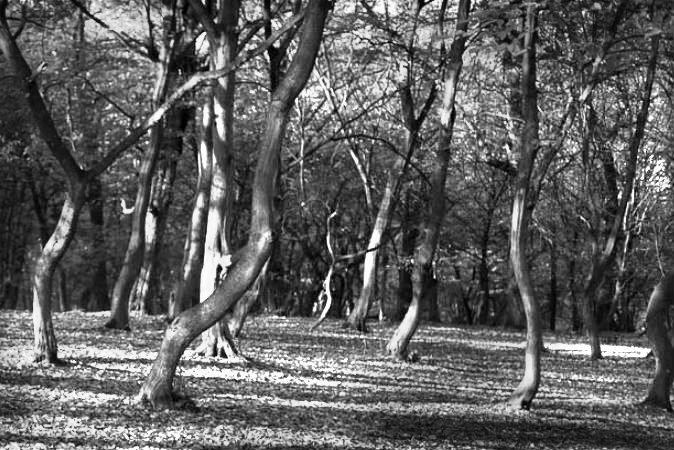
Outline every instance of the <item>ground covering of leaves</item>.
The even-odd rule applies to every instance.
[[[523,332],[475,327],[421,326],[412,345],[421,357],[418,363],[401,363],[385,357],[383,351],[394,325],[373,324],[371,334],[358,335],[341,328],[338,321],[327,321],[317,331],[309,332],[311,320],[268,316],[251,317],[242,335],[241,346],[250,364],[236,364],[187,352],[178,371],[177,387],[196,401],[198,411],[153,411],[132,401],[156,354],[165,325],[160,318],[133,317],[131,332],[103,330],[106,313],[71,312],[54,315],[60,355],[68,365],[49,368],[29,362],[32,327],[28,312],[0,312],[0,448],[187,448],[191,449],[250,448],[424,449],[428,448],[503,449],[674,449],[674,415],[637,406],[646,391],[654,361],[645,357],[647,341],[634,336],[612,336],[604,347],[605,359],[594,363],[586,360],[587,347],[579,337],[546,335],[542,385],[531,411],[514,413],[505,409],[503,403],[520,378],[523,356]]]

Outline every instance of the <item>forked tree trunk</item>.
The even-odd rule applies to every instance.
[[[649,300],[646,315],[646,333],[652,348],[655,359],[655,369],[654,376],[643,404],[663,408],[672,412],[670,396],[671,387],[674,380],[674,348],[670,339],[668,323],[669,312],[674,303],[674,274],[670,273],[666,275],[654,289]]]
[[[213,106],[212,94],[208,91],[202,109],[199,147],[197,156],[198,172],[197,191],[187,235],[181,273],[181,278],[175,291],[175,296],[169,306],[169,319],[171,320],[184,310],[191,307],[199,301],[199,291],[200,273],[204,258],[204,249],[212,173],[212,140]]]
[[[272,228],[273,224],[273,202],[280,150],[290,108],[310,76],[320,44],[325,22],[331,3],[326,0],[310,0],[305,10],[300,39],[296,52],[283,80],[273,94],[269,105],[265,131],[260,141],[257,165],[253,185],[250,231],[247,244],[237,252],[225,278],[208,299],[196,306],[180,314],[167,329],[158,355],[146,380],[141,388],[138,399],[149,402],[155,408],[176,406],[177,397],[173,390],[173,379],[177,365],[185,349],[197,336],[220,320],[255,280],[270,254],[273,238]]]
[[[458,6],[456,29],[455,34],[448,56],[446,72],[443,82],[444,88],[442,106],[440,112],[440,124],[441,128],[438,145],[436,152],[436,164],[430,180],[431,186],[429,215],[423,224],[419,244],[416,253],[412,277],[413,295],[411,304],[401,323],[389,341],[386,350],[390,355],[400,359],[406,359],[408,355],[408,345],[419,323],[421,301],[424,295],[425,275],[430,269],[436,248],[441,225],[445,212],[445,185],[447,170],[449,164],[454,124],[456,116],[455,101],[456,93],[463,62],[462,60],[467,38],[468,19],[470,7],[470,0],[460,0]]]
[[[143,157],[139,173],[139,182],[132,219],[132,228],[122,267],[115,284],[112,297],[110,317],[104,326],[109,328],[129,330],[129,316],[128,311],[131,292],[141,267],[145,242],[145,227],[146,215],[150,201],[153,175],[161,148],[163,125],[159,123],[151,128],[149,146]],[[170,81],[170,68],[173,57],[173,48],[163,48],[160,61],[156,63],[156,77],[153,95],[153,105],[157,105],[165,99]]]
[[[33,315],[34,335],[33,358],[36,362],[43,361],[50,364],[58,363],[57,346],[51,315],[52,284],[55,270],[66,251],[75,234],[77,219],[85,201],[84,188],[79,186],[67,192],[59,220],[52,234],[43,249],[37,262],[33,279]]]
[[[531,177],[539,144],[538,135],[539,130],[536,82],[536,25],[538,12],[536,3],[532,3],[527,6],[525,25],[524,50],[522,61],[522,82],[521,80],[523,126],[521,130],[520,149],[511,219],[510,242],[510,260],[524,308],[527,325],[527,338],[525,354],[525,365],[523,378],[509,399],[509,406],[514,409],[529,409],[538,389],[540,381],[540,355],[542,343],[540,308],[534,292],[526,250],[531,209]]]

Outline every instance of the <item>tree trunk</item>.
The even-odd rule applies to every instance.
[[[235,72],[231,71],[226,77],[220,78],[213,89],[213,110],[214,114],[212,132],[212,177],[206,229],[204,258],[200,278],[200,300],[205,301],[216,287],[228,268],[221,261],[232,254],[231,232],[233,215],[234,194],[233,137],[235,91],[236,87]],[[220,4],[220,16],[226,18],[221,31],[215,34],[208,34],[211,47],[210,55],[214,69],[219,69],[229,64],[236,57],[238,37],[237,28],[240,4],[239,0],[234,0]],[[199,352],[209,356],[224,355],[223,349],[233,348],[234,343],[227,340],[228,334],[225,324],[219,324],[203,334]]]
[[[555,331],[556,327],[557,307],[558,303],[557,270],[557,236],[556,227],[554,224],[551,235],[550,252],[550,268],[549,291],[549,326],[551,331]]]
[[[200,131],[200,140],[198,154],[198,170],[197,191],[186,239],[185,251],[182,266],[181,276],[173,301],[169,306],[169,319],[171,320],[184,310],[195,305],[199,300],[199,291],[200,273],[204,258],[204,244],[205,240],[212,173],[212,143],[213,103],[212,94],[208,92],[202,108],[202,119]]]
[[[470,4],[470,0],[460,0],[458,6],[457,20],[455,36],[451,45],[447,61],[448,67],[443,81],[444,87],[443,101],[440,113],[440,124],[441,128],[438,145],[436,152],[436,164],[430,180],[431,187],[430,198],[430,212],[422,228],[420,243],[417,249],[412,277],[413,293],[411,304],[401,323],[387,344],[387,351],[390,355],[400,359],[406,359],[408,355],[408,345],[419,323],[420,303],[424,295],[424,274],[430,270],[439,237],[440,228],[445,212],[445,184],[450,155],[454,124],[456,115],[455,104],[455,97],[462,66],[462,59],[467,38],[466,34]]]
[[[595,258],[583,292],[583,305],[585,324],[591,348],[590,360],[602,358],[599,336],[598,324],[594,313],[594,308],[598,289],[604,281],[606,272],[615,259],[617,243],[623,231],[623,225],[628,205],[632,196],[637,167],[639,149],[644,135],[650,105],[650,101],[657,65],[657,60],[659,48],[659,33],[651,37],[651,46],[647,68],[645,84],[642,92],[641,103],[637,116],[635,130],[630,140],[625,170],[623,194],[613,218],[613,223],[600,254]]]
[[[381,245],[384,234],[388,226],[392,209],[394,192],[397,182],[394,174],[398,165],[389,171],[384,192],[379,208],[374,226],[368,243],[367,252],[365,256],[363,271],[363,284],[360,295],[356,302],[352,311],[347,320],[349,327],[362,332],[367,332],[366,321],[367,315],[375,288],[378,248]]]
[[[84,190],[81,186],[67,192],[59,220],[52,234],[43,249],[37,262],[33,279],[33,317],[34,335],[33,358],[36,362],[43,361],[50,364],[58,363],[57,346],[51,315],[52,284],[55,270],[66,251],[75,234],[77,219],[85,201]]]
[[[236,253],[224,279],[210,297],[196,306],[180,314],[167,329],[158,355],[146,380],[141,388],[138,398],[142,401],[147,401],[155,408],[176,406],[177,397],[172,389],[175,370],[184,350],[197,336],[220,320],[228,310],[245,292],[258,276],[263,264],[268,260],[273,240],[272,226],[273,202],[280,150],[289,111],[295,99],[308,80],[320,45],[324,25],[331,3],[326,0],[311,0],[306,8],[296,52],[283,80],[272,95],[267,116],[265,131],[259,145],[258,161],[253,184],[250,231],[247,244]]]
[[[94,271],[91,282],[89,286],[91,297],[86,309],[90,311],[102,311],[110,309],[110,299],[108,291],[106,259],[107,261],[107,253],[105,245],[104,214],[104,200],[101,181],[97,178],[89,183],[88,203],[90,218],[93,230],[93,261]]]
[[[143,263],[134,289],[133,302],[139,306],[140,311],[149,314],[155,314],[166,309],[160,305],[161,299],[162,259],[160,258],[168,217],[170,205],[172,201],[172,190],[175,179],[178,160],[182,153],[183,145],[183,135],[189,119],[189,112],[183,108],[175,108],[166,115],[166,125],[163,132],[161,147],[162,151],[153,178],[151,193],[151,200],[146,217],[145,232],[145,247],[143,253]]]
[[[510,260],[524,308],[527,325],[527,337],[524,375],[518,386],[510,397],[509,404],[512,409],[529,409],[538,389],[540,381],[540,354],[542,343],[540,308],[534,292],[526,251],[530,217],[534,206],[531,202],[531,177],[539,144],[538,135],[539,124],[538,119],[536,81],[536,26],[538,7],[534,2],[527,5],[524,42],[524,51],[522,59],[522,82],[521,80],[523,126],[521,130],[520,151],[511,219],[510,242]]]
[[[412,267],[410,263],[413,259],[416,240],[418,236],[418,232],[416,228],[410,226],[413,214],[410,214],[410,199],[409,191],[405,203],[405,213],[401,222],[401,240],[400,257],[401,261],[398,266],[398,283],[394,310],[391,315],[391,319],[395,321],[401,321],[412,300],[412,284],[411,271]]]
[[[480,260],[478,274],[481,298],[473,318],[468,311],[467,317],[470,319],[467,324],[477,323],[483,325],[487,324],[489,318],[490,298],[489,267],[488,259],[489,243],[489,237],[491,229],[491,223],[493,215],[493,208],[490,208],[486,222],[482,231],[480,242]]]
[[[106,322],[105,327],[125,330],[129,330],[129,316],[128,312],[131,293],[142,264],[145,241],[145,228],[146,216],[150,200],[153,175],[160,150],[162,138],[162,124],[157,124],[151,128],[149,147],[143,156],[139,173],[139,184],[134,206],[131,232],[122,267],[114,287],[111,305],[110,319]],[[153,104],[158,104],[166,97],[169,81],[169,73],[172,51],[165,49],[161,58],[156,67],[157,73],[153,96]]]
[[[670,396],[671,387],[674,380],[674,348],[670,339],[668,323],[669,311],[674,304],[674,274],[670,273],[666,275],[654,289],[649,300],[646,315],[646,333],[655,358],[655,372],[646,397],[642,404],[663,408],[672,412]]]

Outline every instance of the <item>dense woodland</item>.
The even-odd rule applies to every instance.
[[[420,322],[526,328],[525,373],[510,399],[511,407],[528,409],[539,387],[543,330],[585,333],[591,359],[600,359],[603,332],[647,332],[659,367],[646,401],[669,409],[674,360],[667,317],[674,298],[672,219],[674,188],[674,5],[668,0],[531,1],[317,0],[98,0],[0,1],[0,300],[2,308],[33,310],[34,360],[57,364],[59,356],[51,311],[110,311],[106,328],[129,329],[129,313],[165,315],[169,323],[159,354],[138,396],[156,407],[185,404],[173,387],[175,369],[185,349],[197,338],[201,354],[241,359],[236,338],[250,313],[315,317],[314,328],[327,316],[337,318],[354,333],[366,333],[377,320],[398,323],[384,351],[396,359],[415,361],[414,334]]]

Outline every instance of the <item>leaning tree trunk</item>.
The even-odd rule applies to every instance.
[[[408,345],[419,323],[421,302],[424,295],[425,275],[430,269],[436,248],[441,224],[445,213],[445,184],[450,155],[454,124],[456,116],[455,102],[456,92],[463,62],[463,54],[465,49],[470,5],[470,0],[460,0],[458,6],[457,20],[455,36],[449,52],[447,72],[443,81],[444,89],[442,106],[440,112],[440,124],[441,128],[438,145],[436,152],[436,166],[431,176],[430,207],[430,212],[422,228],[419,245],[416,252],[412,277],[413,291],[412,301],[401,323],[389,341],[386,349],[389,354],[397,358],[406,359],[408,355]]]
[[[527,340],[525,354],[525,368],[523,378],[509,399],[510,408],[528,410],[537,392],[540,381],[540,355],[542,344],[541,320],[539,303],[535,296],[526,251],[530,217],[532,208],[530,183],[539,142],[538,138],[539,126],[537,109],[536,72],[536,24],[538,11],[536,3],[531,3],[527,8],[526,16],[521,88],[522,96],[522,117],[524,121],[520,140],[520,151],[511,219],[510,242],[510,260],[524,308],[527,325]]]
[[[202,110],[199,148],[197,156],[198,171],[197,190],[187,235],[180,279],[173,300],[169,305],[169,319],[171,320],[187,308],[191,307],[199,301],[199,291],[200,273],[204,258],[204,246],[206,231],[210,191],[212,175],[212,135],[213,111],[212,94],[208,92]]]
[[[176,396],[172,388],[176,367],[185,349],[197,336],[220,320],[233,304],[238,301],[255,279],[269,256],[273,240],[273,202],[280,150],[288,115],[294,101],[305,85],[311,73],[320,44],[324,26],[331,3],[327,0],[311,0],[306,8],[301,29],[301,36],[296,52],[283,80],[272,95],[267,116],[265,131],[260,141],[258,159],[253,185],[250,231],[247,244],[236,253],[224,279],[208,299],[179,315],[167,329],[158,355],[146,380],[141,388],[138,399],[149,402],[154,407],[175,407]]]
[[[129,330],[129,316],[128,312],[131,293],[142,264],[145,241],[145,227],[146,215],[150,200],[153,175],[160,150],[160,144],[162,140],[162,124],[157,124],[151,128],[149,148],[144,155],[139,172],[139,184],[134,206],[132,221],[132,227],[122,267],[115,284],[111,304],[110,317],[104,327],[118,329]],[[165,99],[169,83],[170,66],[172,50],[164,49],[162,58],[157,64],[157,76],[153,96],[153,104],[156,105]]]
[[[670,339],[668,325],[669,310],[674,304],[674,274],[670,273],[666,275],[654,289],[649,300],[646,315],[646,331],[655,359],[655,371],[653,379],[643,404],[663,408],[672,412],[670,396],[671,387],[674,380],[674,348]]]
[[[59,362],[57,354],[57,345],[51,315],[51,300],[53,278],[55,270],[66,251],[75,234],[78,215],[85,203],[84,186],[77,186],[66,193],[66,197],[59,220],[54,231],[45,245],[37,262],[33,279],[33,312],[34,338],[33,357],[35,361],[43,361],[51,364]]]
[[[367,315],[374,292],[376,281],[376,274],[378,250],[389,222],[392,210],[393,200],[393,194],[397,183],[394,172],[398,166],[396,163],[396,168],[389,170],[386,184],[384,192],[368,244],[367,251],[364,262],[363,275],[363,284],[360,295],[356,302],[352,311],[347,320],[349,327],[363,332],[367,332],[366,321]]]

